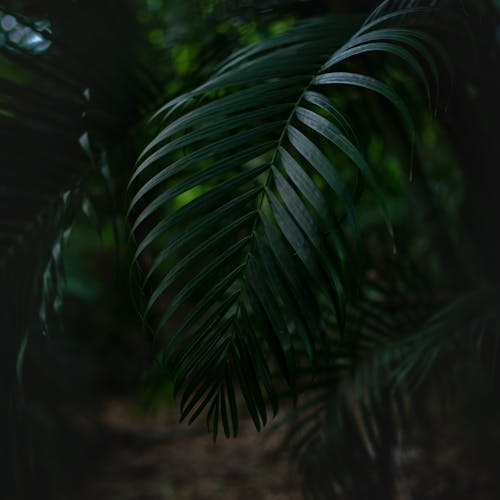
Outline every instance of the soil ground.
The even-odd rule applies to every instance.
[[[298,500],[302,498],[299,479],[286,459],[276,460],[272,453],[280,439],[279,431],[270,435],[269,429],[258,433],[249,419],[242,421],[237,439],[227,439],[221,435],[215,444],[205,428],[176,423],[177,409],[167,410],[155,415],[140,414],[133,404],[126,399],[110,399],[104,407],[100,417],[101,430],[106,436],[106,443],[95,458],[79,491],[79,499],[114,500],[210,500],[214,499],[235,500]]]

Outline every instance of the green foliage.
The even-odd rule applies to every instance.
[[[134,259],[139,262],[144,252],[151,248],[153,257],[142,286],[152,288],[145,312],[147,317],[164,295],[172,297],[156,328],[162,328],[178,312],[182,318],[160,355],[175,379],[175,392],[182,391],[181,410],[184,419],[192,412],[191,421],[207,406],[215,434],[226,407],[236,421],[225,395],[233,392],[236,379],[257,429],[267,422],[265,400],[268,396],[275,414],[278,407],[276,370],[295,393],[298,350],[304,350],[314,365],[317,351],[321,349],[322,316],[335,314],[337,330],[342,331],[346,320],[346,306],[355,302],[361,277],[358,255],[363,249],[355,203],[363,183],[373,194],[391,236],[392,227],[381,188],[357,143],[350,120],[339,108],[334,98],[346,86],[378,94],[394,104],[412,141],[415,127],[406,104],[389,85],[370,75],[344,69],[341,65],[365,53],[378,52],[400,59],[425,80],[423,65],[408,49],[413,47],[431,68],[437,66],[430,52],[434,43],[432,37],[416,29],[394,24],[408,13],[404,11],[386,15],[357,27],[352,20],[323,19],[307,21],[283,35],[246,48],[230,57],[205,84],[165,105],[155,116],[163,121],[159,132],[142,153],[131,184],[135,190],[129,208],[134,217],[133,232],[143,231]],[[350,161],[337,163],[338,152]],[[185,204],[178,204],[179,196],[184,196]],[[348,185],[349,177],[359,186]]]
[[[499,335],[498,266],[491,257],[500,245],[473,226],[496,214],[494,196],[477,194],[497,183],[491,168],[498,156],[492,125],[497,118],[496,73],[486,83],[464,48],[475,43],[463,35],[464,8],[444,2],[384,1],[369,15],[324,16],[304,20],[300,5],[290,1],[269,2],[123,2],[118,19],[113,2],[91,2],[86,6],[60,0],[45,8],[33,0],[0,11],[0,120],[3,162],[0,196],[0,267],[4,300],[1,321],[8,336],[1,360],[4,366],[10,453],[25,448],[26,425],[19,389],[33,339],[60,323],[63,298],[69,299],[69,308],[96,309],[109,284],[90,281],[91,262],[115,248],[119,268],[128,257],[132,264],[131,279],[118,278],[122,291],[131,286],[145,324],[152,329],[155,354],[145,393],[155,403],[164,394],[180,398],[181,420],[204,418],[213,435],[237,436],[242,412],[240,394],[257,429],[261,429],[285,402],[296,404],[284,419],[288,429],[286,445],[293,450],[306,480],[305,494],[316,498],[393,496],[388,475],[398,431],[444,365],[459,373],[461,364],[474,358],[495,378]],[[498,25],[492,16],[482,39],[474,27],[475,16],[493,6],[482,1],[467,20],[487,59],[496,53],[490,40]],[[102,311],[94,322],[117,336],[118,322]],[[32,458],[21,456],[11,468],[13,478],[22,468]],[[472,132],[459,134],[466,116]],[[470,113],[476,101],[481,104],[479,118]],[[133,236],[125,242],[126,216]],[[426,98],[437,118],[423,109]],[[107,305],[116,315],[118,298]],[[21,478],[14,494],[24,495]],[[192,16],[194,5],[203,16]],[[476,164],[484,154],[484,169]]]

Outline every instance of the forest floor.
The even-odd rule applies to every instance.
[[[94,451],[71,495],[75,500],[302,500],[300,479],[287,455],[273,454],[282,438],[280,431],[270,433],[268,428],[258,434],[250,420],[242,420],[238,439],[226,439],[221,435],[215,444],[204,426],[178,424],[178,409],[165,409],[155,414],[143,414],[130,399],[125,397],[110,397],[105,400],[97,417],[100,441],[90,446]],[[397,469],[396,475],[397,500],[496,500],[500,498],[497,473],[499,462],[493,443],[499,441],[485,439],[485,429],[472,430],[475,450],[471,453],[469,443],[449,426],[441,429],[432,429],[432,455],[427,445],[409,446],[396,452]]]
[[[114,500],[210,500],[214,499],[235,500],[298,500],[302,498],[299,479],[284,456],[278,461],[272,453],[280,441],[280,432],[270,434],[268,429],[258,433],[250,420],[242,420],[237,439],[220,436],[215,444],[204,426],[177,424],[177,409],[166,410],[154,415],[142,414],[128,399],[110,399],[103,407],[100,419],[101,431],[105,436],[105,442],[89,467],[79,489],[79,499]]]

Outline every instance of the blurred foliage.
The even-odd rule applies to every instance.
[[[127,187],[141,149],[161,127],[149,117],[159,106],[207,81],[223,59],[237,50],[286,32],[305,17],[332,12],[367,12],[379,3],[370,1],[232,0],[140,0],[72,2],[61,0],[14,0],[0,4],[0,141],[3,156],[1,196],[0,249],[3,308],[0,317],[7,339],[0,359],[5,370],[1,388],[6,400],[3,424],[5,440],[4,492],[10,498],[69,497],[76,481],[85,479],[85,461],[94,435],[90,417],[110,392],[133,392],[137,399],[155,405],[171,403],[174,385],[169,371],[153,362],[158,347],[168,339],[169,331],[162,332],[158,344],[151,343],[149,321],[140,321],[149,289],[139,291],[137,270],[129,267],[134,253],[126,215]],[[385,317],[375,319],[391,332],[384,341],[396,333],[411,334],[443,307],[452,304],[463,292],[498,285],[497,242],[481,223],[494,230],[499,211],[489,192],[482,200],[482,188],[496,185],[491,169],[498,156],[494,140],[497,70],[492,71],[490,88],[484,81],[489,57],[498,53],[498,22],[491,16],[486,28],[474,16],[471,20],[481,55],[469,58],[470,47],[451,54],[458,68],[451,83],[445,75],[438,91],[431,92],[431,111],[419,91],[414,73],[398,68],[387,71],[382,56],[357,65],[388,81],[409,101],[419,134],[412,149],[391,110],[375,98],[362,102],[362,93],[350,90],[336,96],[336,102],[353,120],[353,126],[367,161],[377,175],[394,227],[395,241],[384,231],[376,198],[366,189],[356,205],[365,246],[371,250],[363,256],[369,288],[361,301],[368,312],[380,306]],[[327,385],[318,378],[314,392],[306,390],[290,420],[304,418],[300,405],[320,393],[322,406],[310,421],[317,426],[317,415],[332,425],[321,428],[321,438],[306,450],[313,460],[302,462],[304,477],[314,483],[335,466],[338,473],[345,467],[354,492],[362,498],[366,491],[355,489],[360,472],[372,478],[373,470],[362,449],[365,439],[354,422],[339,436],[337,424],[350,410],[337,391],[359,365],[356,356],[338,371],[324,358]],[[495,355],[499,348],[488,335],[490,323],[482,321],[481,310],[466,317],[472,336],[482,330],[486,339],[482,356]],[[328,153],[354,191],[359,181],[347,159],[333,149]],[[201,195],[206,187],[199,185],[175,198],[170,208],[176,211]],[[350,448],[362,443],[343,465],[332,458],[332,450]],[[371,345],[371,328],[356,330],[359,339]],[[33,200],[24,199],[19,186],[32,186]],[[443,345],[459,345],[459,339],[447,337],[441,329]],[[341,352],[358,349],[335,338]],[[337,328],[334,318],[324,316],[330,332]],[[153,321],[160,318],[162,304],[151,312]],[[474,170],[479,157],[486,173],[479,181],[481,169]],[[369,479],[364,486],[377,489],[377,480]],[[141,266],[150,263],[153,255],[145,253]],[[466,115],[471,128],[460,131]],[[160,252],[162,242],[156,242],[151,252]],[[361,365],[369,354],[360,348]],[[471,225],[484,239],[471,236]],[[394,418],[383,411],[374,418]],[[446,362],[455,356],[444,349]],[[325,482],[324,491],[329,491],[331,475]],[[304,380],[311,381],[304,362]],[[285,398],[296,398],[284,388]],[[82,414],[86,424],[75,423]],[[468,112],[476,108],[479,117]],[[416,403],[426,406],[424,397]]]

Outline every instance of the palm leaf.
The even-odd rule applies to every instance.
[[[45,464],[41,465],[26,428],[28,418],[21,390],[24,359],[40,356],[33,347],[33,335],[47,334],[58,326],[62,302],[63,262],[64,247],[76,217],[82,213],[95,219],[89,199],[90,183],[99,183],[107,194],[106,177],[110,167],[105,155],[139,118],[139,109],[145,105],[140,100],[153,100],[155,87],[126,53],[133,36],[127,24],[130,19],[124,4],[119,21],[106,24],[108,19],[116,20],[115,9],[103,2],[94,10],[89,1],[86,5],[55,1],[43,6],[43,18],[35,2],[16,2],[20,12],[0,8],[0,141],[2,155],[0,197],[0,323],[6,336],[1,355],[2,373],[2,392],[8,400],[2,428],[7,429],[9,436],[4,439],[8,482],[5,486],[6,495],[18,499],[25,484],[34,483],[34,474],[43,474]],[[127,89],[117,91],[114,81],[128,81]],[[113,30],[113,43],[106,39]],[[21,484],[14,484],[16,477]]]
[[[386,83],[371,75],[343,70],[343,64],[367,53],[378,52],[400,61],[424,77],[422,58],[434,69],[432,37],[420,31],[397,23],[409,10],[376,18],[359,27],[359,22],[326,19],[306,21],[286,34],[245,49],[229,58],[205,84],[165,105],[154,115],[160,129],[141,155],[130,184],[132,195],[129,212],[139,243],[134,260],[147,268],[143,285],[151,290],[145,312],[150,318],[164,302],[165,308],[155,326],[156,332],[175,317],[185,318],[174,328],[160,356],[175,376],[182,358],[182,376],[176,379],[176,391],[184,391],[182,417],[195,416],[206,407],[215,432],[220,417],[227,432],[229,420],[238,420],[226,399],[236,379],[257,428],[266,423],[265,391],[273,401],[277,379],[271,376],[276,370],[293,389],[296,385],[297,352],[304,348],[313,362],[321,331],[321,315],[330,311],[342,331],[348,305],[358,293],[359,263],[356,255],[362,241],[356,209],[357,195],[346,174],[329,152],[332,147],[349,162],[352,173],[364,180],[377,199],[383,219],[392,235],[391,224],[377,177],[364,158],[350,122],[333,98],[345,88],[378,94],[394,105],[413,141],[413,119],[403,99]],[[314,309],[322,314],[311,318]]]
[[[2,20],[0,50],[0,119],[2,155],[2,188],[0,194],[0,275],[13,304],[34,304],[20,315],[37,329],[47,330],[61,299],[60,286],[56,275],[61,274],[61,250],[76,215],[82,211],[90,218],[96,219],[89,197],[88,183],[98,181],[108,192],[109,163],[105,155],[115,145],[117,136],[139,119],[138,109],[142,100],[152,100],[155,86],[144,83],[145,78],[140,70],[132,70],[121,54],[111,66],[106,61],[108,51],[114,51],[113,44],[98,52],[93,45],[99,46],[108,31],[102,33],[87,44],[88,28],[82,28],[82,18],[95,25],[103,22],[90,7],[66,5],[57,1],[46,11],[51,20],[27,14],[38,9],[27,2],[24,13],[0,10]],[[124,10],[122,22],[115,26],[116,44],[131,33],[125,32],[130,12]],[[114,98],[109,98],[113,79],[128,79],[130,87],[124,94],[114,91]],[[22,279],[11,281],[7,279],[12,266],[28,270]],[[26,325],[11,337],[25,335]],[[102,16],[111,14],[107,6],[102,5]],[[36,326],[37,316],[43,325]],[[26,294],[33,296],[27,301]]]
[[[396,435],[407,432],[408,424],[419,418],[417,406],[429,401],[429,394],[438,386],[448,393],[451,383],[465,384],[469,374],[462,369],[471,361],[484,369],[489,377],[496,379],[498,375],[496,364],[500,334],[500,297],[497,289],[486,289],[464,295],[445,307],[437,296],[431,301],[429,288],[411,276],[414,272],[392,265],[393,272],[364,288],[365,297],[356,306],[347,329],[350,334],[340,341],[334,325],[330,327],[329,336],[337,351],[336,362],[324,357],[312,376],[306,364],[301,371],[299,404],[276,425],[287,428],[282,447],[291,451],[302,473],[305,496],[313,498],[364,498],[370,489],[374,496],[386,497],[384,479],[394,465],[391,458],[397,443]],[[361,473],[364,478],[363,487],[350,480]],[[394,308],[394,297],[402,297]]]

